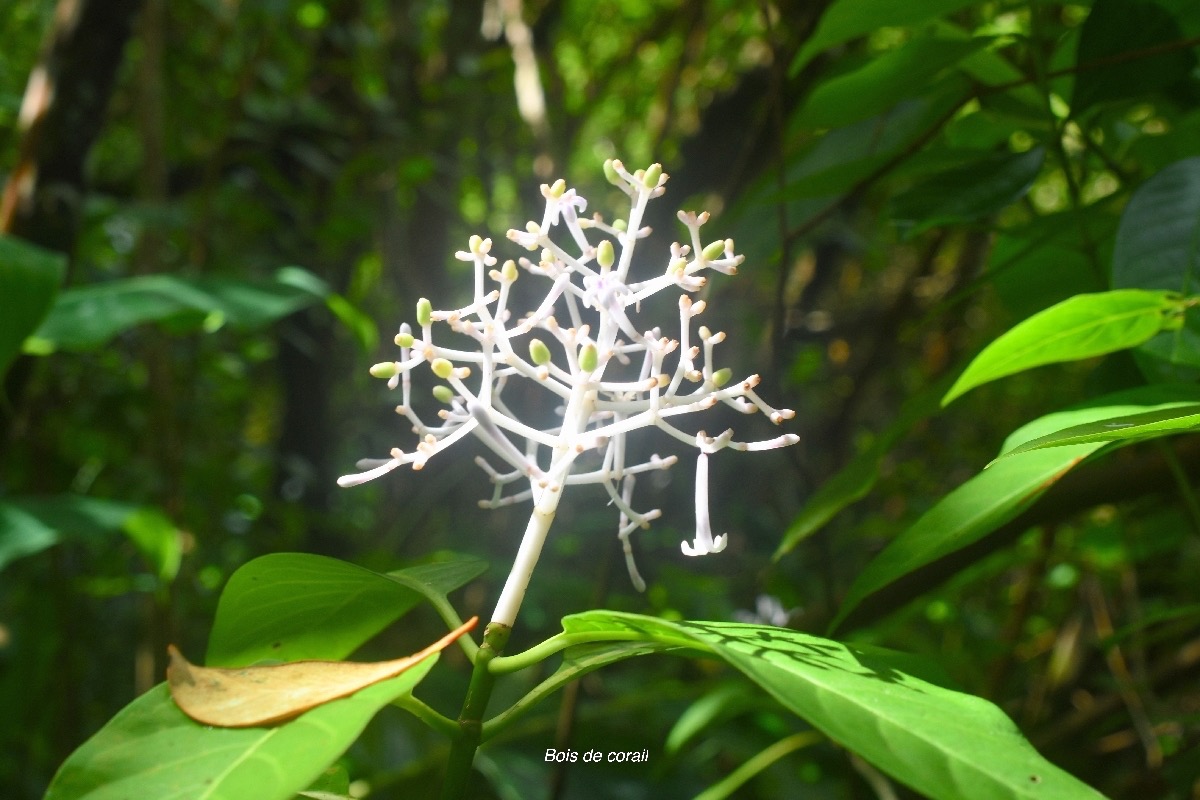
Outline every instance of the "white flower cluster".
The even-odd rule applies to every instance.
[[[762,410],[776,424],[795,415],[790,410],[771,408],[754,393],[759,375],[733,382],[730,368],[714,368],[714,349],[726,336],[700,325],[693,334],[692,319],[702,314],[707,303],[689,296],[704,286],[706,269],[733,276],[742,260],[728,238],[702,246],[699,233],[709,214],[678,213],[690,233],[691,244],[672,244],[666,272],[645,281],[629,281],[636,244],[650,233],[641,223],[648,200],[661,195],[668,177],[658,164],[631,174],[615,159],[604,164],[606,177],[632,199],[628,222],[579,217],[587,202],[561,180],[541,187],[547,206],[541,223],[530,221],[524,231],[510,230],[507,237],[540,257],[506,262],[497,269],[491,240],[475,236],[457,258],[474,264],[474,298],[463,308],[439,311],[422,298],[416,308],[417,333],[404,323],[394,340],[402,352],[398,361],[375,364],[370,373],[403,390],[398,412],[409,420],[420,441],[411,453],[393,449],[388,459],[359,461],[361,473],[342,477],[338,484],[349,487],[377,477],[407,463],[419,470],[430,458],[470,434],[478,438],[504,466],[477,459],[494,486],[493,496],[480,504],[491,508],[531,499],[535,508],[496,619],[515,614],[565,485],[601,484],[619,511],[618,530],[633,583],[642,590],[628,536],[661,515],[659,509],[638,513],[631,504],[636,474],[671,467],[677,458],[652,456],[645,463],[626,464],[626,434],[652,426],[698,449],[695,540],[681,546],[691,556],[722,551],[728,537],[713,537],[708,513],[707,456],[721,449],[762,450],[794,444],[799,438],[791,433],[758,443],[734,441],[732,429],[714,437],[682,431],[671,420],[724,403],[746,414]],[[562,404],[560,424],[544,429],[522,421],[501,396],[513,380],[527,380],[556,396]],[[660,327],[642,328],[631,316],[649,296],[673,287],[680,289],[678,340],[664,335]],[[426,424],[412,407],[411,371],[427,364],[440,381],[432,393],[445,407],[438,412],[440,424]],[[536,309],[518,318],[509,307],[510,292],[522,269],[549,282],[545,298]],[[439,322],[474,341],[477,348],[466,350],[434,343],[434,327]],[[567,228],[576,252],[569,252],[549,237],[555,225]],[[580,454],[597,452],[594,468],[572,470]],[[596,245],[589,241],[588,231],[601,234]]]

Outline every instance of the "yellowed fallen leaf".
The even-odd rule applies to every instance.
[[[332,700],[347,696],[376,683],[397,676],[429,655],[440,651],[475,626],[478,617],[474,617],[460,627],[414,655],[390,661],[368,663],[309,660],[272,665],[237,668],[208,668],[190,664],[172,644],[168,649],[170,661],[166,674],[172,698],[183,712],[198,722],[219,727],[251,727],[281,722]]]

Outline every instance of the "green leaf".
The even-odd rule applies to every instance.
[[[975,162],[947,170],[893,198],[890,213],[893,220],[909,237],[933,227],[970,222],[992,215],[1024,196],[1040,171],[1044,158],[1044,148],[1037,147],[1023,153],[1016,154],[1007,152],[991,154]]]
[[[34,336],[38,340],[65,350],[82,351],[98,348],[116,336],[136,326],[153,322],[178,324],[188,328],[216,329],[227,323],[241,329],[260,328],[298,310],[322,302],[326,295],[318,293],[325,284],[297,268],[289,268],[272,281],[247,281],[219,278],[187,278],[170,275],[139,276],[70,289],[62,293]]]
[[[0,569],[17,557],[32,554],[64,540],[87,542],[102,541],[115,534],[122,534],[129,538],[164,582],[173,580],[179,568],[182,544],[178,529],[160,509],[83,496],[66,494],[46,497],[13,497],[0,502]]]
[[[988,261],[986,280],[991,283],[1004,305],[1015,318],[1024,318],[1075,295],[1103,291],[1109,288],[1107,278],[1098,264],[1108,263],[1118,220],[1116,216],[1094,206],[1044,216],[998,231]],[[1091,254],[1099,250],[1094,261]]]
[[[897,153],[910,146],[953,109],[961,104],[970,87],[965,81],[943,81],[941,87],[920,97],[899,102],[887,112],[871,118],[829,131],[812,147],[788,167],[785,186],[782,191],[773,191],[764,198],[764,202],[788,201],[841,194],[889,162]]]
[[[787,529],[772,559],[777,561],[809,537],[821,529],[837,514],[850,505],[865,497],[876,483],[882,461],[900,439],[918,422],[926,418],[938,408],[938,401],[948,383],[944,379],[905,400],[895,419],[877,438],[871,446],[858,454],[840,471],[816,490]]]
[[[900,578],[944,556],[971,545],[1018,515],[1068,472],[1106,444],[1101,440],[1047,449],[1035,450],[999,460],[949,493],[899,535],[857,576],[830,628],[835,629],[862,600]],[[1180,399],[1178,390],[1166,391],[1161,387],[1142,387],[1136,390],[1118,393],[1093,400],[1085,407],[1052,413],[1024,425],[1008,437],[1000,452],[1006,454],[1035,439],[1066,428],[1104,420],[1118,415],[1139,413],[1155,406]]]
[[[59,539],[58,531],[44,522],[36,516],[10,503],[0,501],[0,570],[16,559],[37,553],[58,543]]]
[[[1184,303],[1171,292],[1128,289],[1074,296],[1023,321],[987,346],[968,366],[943,399],[943,406],[979,385],[1038,366],[1093,357],[1133,347],[1146,341],[1161,331],[1177,325]]]
[[[1185,39],[1176,19],[1158,3],[1141,0],[1096,0],[1082,28],[1076,61],[1079,65],[1111,62],[1081,70],[1076,77],[1071,104],[1073,116],[1078,116],[1096,104],[1114,100],[1137,98],[1143,100],[1156,91],[1185,81],[1196,64],[1196,57],[1190,48],[1174,48],[1159,52],[1152,51]],[[1121,58],[1126,54],[1137,54],[1137,58]]]
[[[1041,757],[1000,710],[987,701],[920,679],[906,670],[907,660],[879,649],[860,648],[782,628],[721,622],[673,622],[620,612],[594,611],[565,617],[562,627],[569,633],[607,633],[625,631],[641,640],[699,648],[729,663],[818,730],[902,782],[931,798],[986,800],[1017,798],[1100,798],[1099,794]]]
[[[300,553],[282,553],[263,556],[244,565],[236,571],[221,594],[205,660],[208,666],[240,666],[268,659],[287,661],[310,659],[341,660],[416,605],[423,598],[445,602],[445,595],[482,573],[487,567],[482,561],[467,559],[417,566],[384,575],[337,559]]]
[[[65,272],[66,259],[63,255],[46,250],[15,237],[0,235],[0,379],[5,374],[11,362],[20,351],[22,343],[39,325],[51,307]]]
[[[921,2],[896,2],[892,0],[839,0],[828,7],[822,15],[816,31],[793,60],[790,70],[793,75],[819,53],[831,47],[874,32],[882,27],[894,27],[915,25],[935,17],[946,15],[966,6],[973,4],[972,0],[925,0]]]
[[[183,714],[171,700],[165,684],[161,684],[131,703],[69,757],[52,782],[44,800],[124,800],[128,798],[193,798],[207,800],[288,800],[314,782],[358,737],[365,726],[382,707],[412,690],[436,662],[435,655],[399,676],[367,688],[351,696],[324,704],[283,725],[253,728],[215,728],[198,724]]]
[[[1113,288],[1138,288],[1174,291],[1188,296],[1200,292],[1200,157],[1192,157],[1175,163],[1155,175],[1133,194],[1122,215],[1114,247],[1112,267]],[[1149,356],[1171,364],[1200,366],[1200,316],[1193,310],[1187,314],[1185,325],[1155,338],[1138,350]]]
[[[1029,451],[1083,443],[1144,440],[1194,431],[1200,429],[1200,404],[1173,404],[1164,408],[1132,414],[1120,414],[1098,421],[1070,427],[1039,437],[1005,453],[1000,457],[1005,458]]]
[[[892,107],[898,102],[927,92],[930,83],[937,75],[988,44],[990,40],[985,38],[965,39],[949,39],[924,36],[911,40],[900,47],[870,59],[859,69],[829,79],[818,85],[809,97],[798,117],[798,122],[808,128],[833,128],[845,126],[879,114]]]

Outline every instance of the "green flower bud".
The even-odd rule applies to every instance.
[[[663,173],[662,165],[658,163],[654,163],[646,170],[642,180],[644,186],[649,189],[657,187],[659,180]]]
[[[611,241],[606,239],[601,241],[597,247],[596,255],[599,265],[606,269],[611,267],[615,260],[615,253]]]
[[[621,185],[622,179],[615,169],[613,159],[606,159],[603,164],[603,171],[606,178],[609,182],[615,185]]]
[[[579,354],[579,365],[582,370],[589,373],[595,370],[598,365],[598,353],[597,349],[593,343],[589,342],[582,347]]]
[[[395,376],[398,371],[396,362],[380,362],[370,367],[369,372],[374,377],[382,379],[389,379]]]
[[[719,388],[728,383],[732,376],[732,370],[729,368],[723,368],[716,371],[712,374],[712,381],[715,386]]]
[[[450,361],[443,358],[436,358],[431,363],[431,368],[435,375],[440,378],[445,379],[449,378],[453,371],[453,366]]]
[[[415,340],[412,334],[408,332],[399,332],[394,338],[395,344],[401,347],[412,347],[415,341]]]
[[[431,324],[432,307],[430,301],[425,298],[420,298],[417,303],[416,310],[417,321],[420,326],[425,327]]]
[[[518,271],[516,263],[510,259],[505,261],[502,266],[501,273],[504,280],[511,282],[516,280],[518,276]]]
[[[565,180],[560,178],[553,183],[550,188],[550,195],[555,198],[561,198],[565,192],[566,188]]]
[[[449,386],[439,384],[433,387],[432,392],[433,396],[439,401],[448,404],[453,400],[454,393]]]
[[[541,366],[549,363],[552,357],[551,353],[547,346],[541,340],[534,338],[529,343],[529,351],[531,359],[536,365]]]
[[[627,222],[623,219],[617,219],[612,223],[612,227],[616,230],[623,232],[627,231]]]
[[[483,239],[478,235],[472,235],[469,240],[469,248],[472,253],[478,253],[483,243]]]
[[[711,243],[703,249],[703,255],[704,259],[709,261],[718,259],[725,253],[725,242],[722,240],[718,240]]]

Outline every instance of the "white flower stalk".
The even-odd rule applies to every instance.
[[[422,298],[416,309],[417,331],[404,323],[396,337],[400,360],[375,365],[370,372],[402,392],[397,411],[410,422],[419,442],[410,453],[393,448],[388,459],[359,461],[361,472],[338,479],[341,486],[354,486],[409,463],[415,470],[465,436],[475,435],[497,460],[476,459],[493,485],[492,496],[479,503],[489,509],[529,500],[534,508],[492,621],[512,625],[566,486],[600,484],[619,513],[617,531],[634,586],[644,588],[628,538],[662,514],[658,509],[640,512],[632,506],[636,475],[672,467],[678,459],[654,455],[642,463],[627,462],[626,435],[653,427],[699,450],[696,483],[696,537],[681,547],[688,556],[720,552],[728,544],[728,533],[713,538],[708,508],[708,456],[724,448],[746,451],[788,446],[799,439],[793,433],[757,442],[734,441],[732,429],[714,437],[684,432],[674,421],[723,403],[743,413],[764,412],[776,425],[794,416],[792,410],[769,407],[754,391],[760,380],[756,374],[735,382],[730,369],[715,366],[715,347],[726,335],[692,323],[708,305],[690,296],[706,285],[708,269],[733,276],[743,260],[728,238],[703,246],[699,234],[709,215],[679,212],[691,242],[672,245],[666,269],[655,278],[630,280],[636,246],[650,231],[641,224],[648,201],[663,194],[667,177],[658,164],[631,174],[616,160],[604,163],[606,177],[631,198],[628,221],[580,218],[587,202],[561,180],[541,188],[547,204],[541,223],[530,221],[523,231],[509,230],[508,238],[539,257],[507,261],[497,270],[491,240],[475,236],[457,258],[474,264],[474,298],[465,307],[441,311]],[[502,399],[506,386],[515,381],[529,381],[553,395],[561,405],[559,424],[544,428],[522,420]],[[636,319],[642,300],[671,288],[679,289],[679,335],[674,339]],[[427,424],[413,409],[411,373],[425,364],[440,381],[433,394],[445,407],[438,412],[439,424]],[[510,291],[521,269],[548,282],[546,296],[535,309],[517,318],[509,307]],[[474,341],[475,349],[459,349],[436,343],[433,330],[441,323]],[[550,238],[555,226],[565,227],[570,241],[563,245]]]

